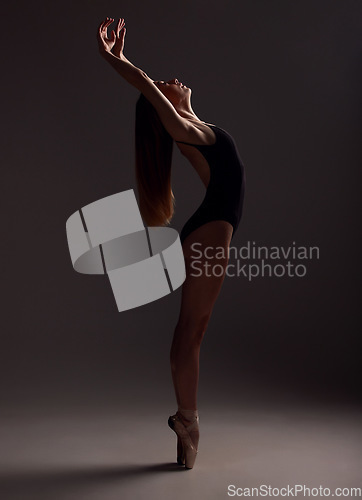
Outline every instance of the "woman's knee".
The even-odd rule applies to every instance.
[[[199,312],[197,314],[185,315],[181,315],[178,321],[176,328],[182,331],[185,336],[196,337],[204,332],[206,330],[211,314],[211,310],[203,313]]]
[[[173,346],[175,352],[178,349],[185,349],[197,347],[201,344],[203,338],[207,328],[211,313],[206,313],[196,317],[180,318],[176,326],[175,335]]]

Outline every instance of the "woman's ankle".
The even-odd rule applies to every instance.
[[[178,407],[178,411],[177,412],[185,426],[187,427],[188,426],[194,422],[199,420],[199,417],[198,410],[191,410]]]
[[[190,420],[192,420],[198,417],[199,416],[198,411],[198,409],[186,409],[179,406],[178,407],[178,412],[187,419]]]

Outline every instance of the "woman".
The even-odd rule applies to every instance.
[[[108,38],[107,29],[114,19],[107,18],[99,26],[97,36],[101,55],[110,63],[123,78],[141,92],[136,109],[136,175],[140,201],[140,210],[145,223],[150,226],[159,226],[169,224],[174,212],[174,199],[171,187],[171,169],[172,149],[174,140],[181,152],[196,170],[206,188],[206,195],[200,207],[187,222],[180,233],[186,268],[186,278],[182,286],[181,311],[175,330],[170,353],[171,369],[178,407],[176,414],[169,417],[168,424],[177,434],[177,462],[189,469],[194,467],[199,441],[199,419],[197,407],[197,393],[199,374],[199,356],[201,343],[224,278],[228,259],[228,249],[241,218],[244,193],[244,169],[233,139],[225,130],[200,120],[191,107],[191,89],[175,79],[168,81],[154,81],[143,71],[132,64],[123,54],[126,29],[124,19],[119,19],[116,30]],[[208,264],[213,266],[217,257],[218,271],[222,265],[223,274],[201,271]],[[197,243],[197,273],[192,265],[193,243]]]

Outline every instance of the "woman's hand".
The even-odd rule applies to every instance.
[[[107,29],[114,20],[113,18],[106,18],[98,27],[97,37],[100,53],[105,60],[128,82],[139,90],[141,81],[143,83],[145,73],[139,68],[132,64],[123,54],[124,40],[126,31],[124,19],[119,19],[116,32],[112,31],[111,37],[108,38]]]
[[[116,34],[116,40],[114,44],[112,49],[112,53],[116,56],[120,58],[123,54],[124,44],[124,40],[126,32],[125,23],[123,18],[119,20],[117,25]]]
[[[112,52],[115,56],[119,57],[123,54],[124,40],[126,29],[124,25],[124,19],[119,19],[117,27],[117,33],[113,30],[112,30],[110,39],[108,36],[107,31],[108,26],[115,20],[112,18],[106,18],[106,20],[101,23],[98,29],[97,38],[101,55]]]
[[[108,38],[107,29],[114,19],[107,17],[100,25],[98,28],[97,37],[100,52],[103,54],[107,52],[111,52],[116,40],[116,35],[113,29],[111,34],[111,38]]]

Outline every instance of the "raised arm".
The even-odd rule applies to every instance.
[[[126,30],[123,19],[119,19],[116,32],[113,30],[110,38],[108,38],[107,29],[114,20],[108,17],[104,22],[101,23],[98,29],[97,37],[100,53],[125,80],[139,90],[151,103],[155,108],[164,126],[168,132],[175,140],[182,141],[187,141],[194,135],[197,141],[200,131],[187,120],[179,115],[172,104],[163,94],[145,72],[131,63],[123,54],[125,34]]]

